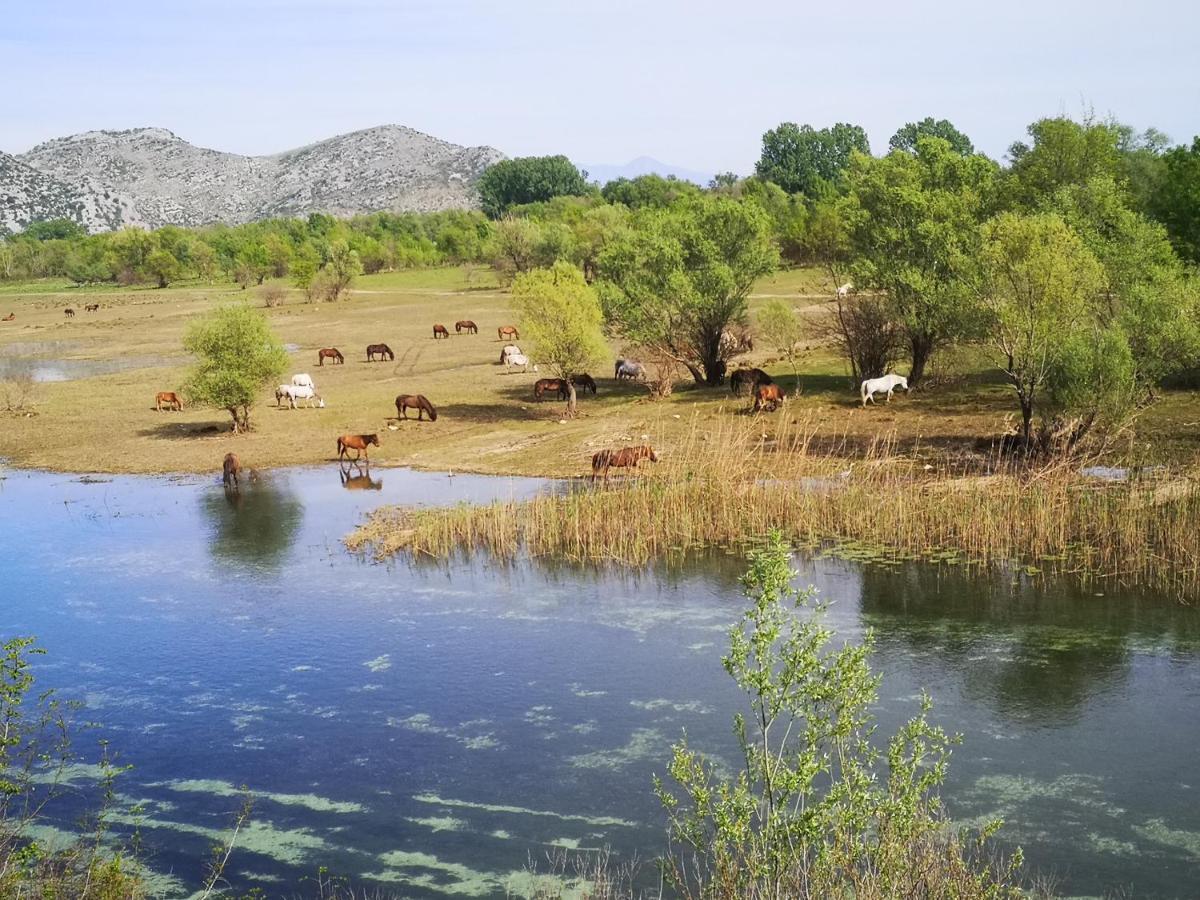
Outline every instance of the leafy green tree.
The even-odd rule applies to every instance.
[[[804,243],[808,225],[809,209],[802,194],[789,194],[776,184],[753,176],[740,183],[740,195],[743,199],[758,203],[771,219],[773,236],[783,258],[791,263],[801,263],[805,257]]]
[[[946,775],[953,737],[929,721],[930,700],[887,741],[885,753],[876,748],[874,714],[880,681],[868,664],[875,640],[869,631],[861,644],[833,648],[834,633],[823,623],[823,609],[810,592],[795,591],[787,544],[774,532],[763,548],[752,552],[743,584],[751,605],[732,632],[723,667],[749,700],[748,714],[737,713],[733,726],[740,750],[739,770],[733,775],[681,741],[667,769],[674,784],[655,778],[655,790],[667,813],[673,854],[666,860],[665,873],[680,896],[702,898],[915,897],[993,898],[1022,896],[1012,884],[1021,861],[1019,851],[1011,865],[977,862],[959,840],[947,836],[945,816],[936,792]],[[978,837],[980,845],[999,825],[993,822]]]
[[[499,161],[485,170],[477,185],[483,210],[490,218],[498,218],[514,206],[547,200],[560,195],[585,195],[593,191],[587,181],[585,172],[581,172],[565,155],[526,157]]]
[[[989,212],[997,174],[996,164],[982,155],[962,156],[940,137],[919,137],[915,155],[896,150],[881,159],[857,155],[847,176],[851,201],[845,206],[854,258],[855,285],[885,292],[895,319],[903,326],[910,352],[909,384],[919,384],[932,353],[948,342],[970,334],[977,321],[975,297],[968,274],[978,253],[980,237],[979,227]]]
[[[227,410],[232,417],[234,433],[250,430],[250,411],[258,395],[269,385],[277,383],[289,362],[286,350],[273,332],[263,314],[245,305],[221,306],[192,322],[184,336],[184,349],[198,358],[188,378],[186,392],[193,403]]]
[[[144,263],[144,270],[155,282],[159,289],[168,287],[171,282],[180,279],[182,272],[182,267],[174,255],[165,249],[156,249],[149,254]]]
[[[1010,204],[1030,209],[1036,208],[1063,186],[1083,184],[1097,176],[1118,176],[1122,162],[1119,148],[1121,134],[1119,126],[1087,119],[1079,123],[1065,117],[1039,119],[1027,128],[1033,146],[1018,141],[1008,149],[1012,164],[1007,173],[1006,186]]]
[[[569,386],[568,413],[574,417],[576,410],[576,390],[573,378],[603,361],[608,351],[602,332],[603,315],[598,299],[577,267],[560,260],[550,268],[536,269],[518,276],[512,287],[512,301],[518,317],[520,331],[530,345],[534,358],[556,376],[565,380]]]
[[[1178,255],[1200,266],[1200,136],[1196,136],[1190,146],[1180,146],[1166,152],[1162,157],[1163,171],[1161,180],[1155,187],[1150,198],[1149,207],[1151,214],[1163,224]]]
[[[894,151],[898,150],[916,154],[918,147],[918,138],[923,137],[937,137],[946,141],[955,152],[963,156],[971,156],[974,152],[974,147],[970,139],[946,119],[936,120],[931,117],[927,117],[919,122],[907,123],[898,130],[889,141],[889,150]]]
[[[699,187],[687,181],[681,180],[673,176],[664,177],[656,174],[647,174],[630,179],[622,177],[606,183],[601,190],[602,197],[610,203],[619,203],[631,209],[637,209],[648,206],[661,208],[669,206],[681,198],[699,193]]]
[[[207,282],[212,283],[218,271],[218,257],[216,252],[210,244],[203,240],[198,240],[193,244],[190,254],[192,264],[197,276]]]
[[[357,253],[351,249],[346,241],[336,240],[329,245],[328,256],[321,270],[327,281],[326,293],[327,299],[335,301],[351,286],[355,277],[363,272],[362,265]]]
[[[802,345],[803,330],[800,320],[791,304],[781,298],[772,298],[758,313],[757,321],[759,336],[787,360],[793,369],[794,379],[793,391],[799,395],[800,389],[799,363],[805,351]]]
[[[835,183],[847,167],[854,152],[869,154],[870,148],[866,133],[860,126],[839,123],[829,128],[817,130],[808,125],[798,126],[794,123],[786,122],[764,134],[760,159],[756,165],[756,174],[763,179],[776,183],[788,193],[802,193],[810,197],[816,196],[822,185]]]
[[[37,241],[60,240],[78,240],[86,236],[86,231],[79,223],[70,219],[61,218],[57,219],[30,222],[21,234],[25,238]]]
[[[491,248],[493,265],[502,280],[507,281],[535,267],[537,261],[538,247],[542,237],[542,230],[540,224],[527,218],[508,215],[493,224]]]
[[[748,295],[756,279],[776,269],[778,254],[770,239],[770,221],[758,204],[701,194],[666,210],[645,209],[634,217],[632,231],[602,252],[599,263],[601,297],[609,327],[625,339],[661,353],[688,367],[697,384],[719,385],[726,370],[721,335],[730,325],[744,323]]]

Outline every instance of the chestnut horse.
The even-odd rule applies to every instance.
[[[64,313],[66,317],[74,317],[76,314],[74,309],[70,308],[65,308]]]
[[[394,360],[394,353],[385,343],[367,345],[366,349],[367,361],[373,361],[374,356],[378,355],[381,361],[387,360],[390,361]]]
[[[498,328],[498,336],[499,340],[505,340],[506,338],[510,338],[514,340],[519,340],[519,334],[518,330],[515,326],[507,325]]]
[[[407,420],[406,409],[411,408],[418,409],[418,421],[422,420],[424,414],[428,413],[431,421],[437,421],[437,411],[430,401],[423,395],[398,395],[395,400],[396,407],[399,418]]]
[[[434,324],[433,329],[433,336],[436,341],[440,337],[449,338],[449,333],[445,326],[441,324]]]
[[[560,400],[566,400],[570,392],[568,384],[565,380],[558,378],[547,378],[545,379],[539,379],[534,386],[534,398],[539,401],[543,398],[544,394],[549,391],[556,391]]]
[[[338,456],[339,462],[344,458],[348,458],[348,449],[356,450],[356,461],[365,455],[369,462],[369,454],[367,449],[370,445],[381,446],[377,434],[361,434],[357,435],[347,434],[339,437],[337,441]]]
[[[223,483],[226,489],[232,488],[236,490],[240,490],[239,475],[241,467],[239,459],[234,453],[230,452],[225,455],[223,462]]]
[[[586,391],[590,391],[593,396],[597,394],[597,385],[594,379],[588,373],[582,373],[571,376],[570,380],[580,389]]]
[[[601,450],[592,456],[592,481],[596,479],[597,475],[603,474],[604,480],[607,481],[609,468],[636,467],[641,460],[648,459],[652,462],[658,462],[658,456],[651,446],[647,445],[632,447],[626,447],[616,450]]]
[[[475,322],[471,320],[460,320],[455,323],[456,334],[465,331],[471,334],[478,334],[478,328]]]
[[[175,392],[158,392],[156,395],[156,410],[161,412],[165,404],[169,410],[182,411],[183,407],[183,402],[181,397]]]
[[[329,358],[333,360],[335,364],[344,364],[345,360],[343,355],[337,348],[323,348],[318,351],[318,362],[319,366],[323,366],[324,359]]]
[[[746,388],[751,394],[761,385],[769,385],[774,383],[771,377],[764,370],[757,368],[741,368],[734,371],[730,377],[730,384],[731,392],[736,395],[742,394]]]
[[[753,406],[753,410],[757,412],[770,406],[768,411],[774,411],[785,401],[781,390],[777,384],[760,384],[755,390],[755,398]]]

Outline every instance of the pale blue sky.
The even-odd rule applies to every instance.
[[[160,125],[199,145],[244,153],[272,153],[373,124],[401,123],[461,144],[491,144],[512,155],[564,152],[578,162],[621,162],[642,154],[694,169],[751,172],[764,130],[788,120],[822,126],[839,120],[862,124],[880,151],[899,124],[929,115],[952,119],[984,151],[998,158],[1032,119],[1091,107],[1140,128],[1155,125],[1179,143],[1200,132],[1200,3],[1195,0],[1057,0],[857,2],[630,2],[408,0],[87,0],[0,0],[0,69],[6,83],[0,121],[0,149],[18,153],[45,139],[90,129]]]

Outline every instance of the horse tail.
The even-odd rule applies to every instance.
[[[867,400],[867,380],[863,380],[860,386],[860,397],[862,406],[865,407]]]

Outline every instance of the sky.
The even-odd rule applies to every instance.
[[[996,159],[1038,118],[1057,114],[1112,116],[1139,129],[1154,125],[1180,144],[1200,132],[1200,3],[1195,0],[1063,0],[832,2],[565,0],[392,0],[0,0],[0,69],[6,85],[0,119],[0,150],[18,154],[47,139],[92,129],[161,126],[198,145],[245,154],[275,153],[355,129],[399,123],[462,145],[489,144],[512,156],[565,153],[577,163],[621,163],[643,154],[694,170],[752,173],[765,131],[787,120],[822,127],[842,120],[864,126],[877,153],[900,125],[929,115],[949,119]]]

